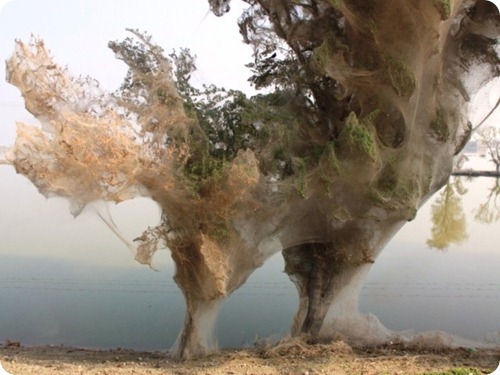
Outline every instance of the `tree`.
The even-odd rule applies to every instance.
[[[330,159],[336,162],[323,169],[326,151],[318,163],[306,150],[297,148],[294,155],[305,161],[308,177],[305,186],[312,191],[324,180],[329,188],[328,198],[322,199],[317,191],[306,193],[307,202],[294,206],[297,213],[309,212],[286,234],[294,239],[293,246],[284,250],[287,272],[297,285],[301,299],[292,332],[306,332],[315,337],[332,335],[343,318],[334,314],[356,305],[357,294],[342,292],[350,285],[361,285],[357,280],[365,273],[385,243],[406,220],[411,220],[419,206],[445,183],[450,173],[452,160],[470,137],[471,126],[466,119],[465,104],[476,89],[493,76],[498,76],[498,57],[491,49],[498,38],[498,10],[489,2],[432,1],[428,2],[404,1],[293,1],[253,0],[248,2],[251,6],[241,19],[240,27],[247,43],[253,44],[255,52],[254,73],[252,80],[256,86],[290,88],[297,93],[295,105],[310,143],[325,151],[332,142]],[[484,74],[471,79],[469,73],[482,65]]]
[[[484,144],[487,148],[490,159],[494,164],[496,169],[496,174],[500,176],[500,129],[490,126],[491,127],[484,128],[478,131],[479,137],[480,142]]]
[[[357,299],[362,280],[385,244],[405,222],[413,219],[420,205],[448,181],[454,157],[470,138],[471,126],[467,119],[467,102],[481,84],[499,75],[500,65],[495,49],[499,27],[499,13],[489,1],[435,0],[430,1],[386,0],[246,0],[248,8],[240,19],[240,29],[245,41],[254,47],[251,83],[269,92],[250,98],[239,92],[210,87],[199,90],[188,84],[195,60],[185,51],[166,57],[150,37],[133,30],[133,37],[109,46],[130,68],[121,89],[113,95],[102,93],[93,80],[75,79],[54,63],[40,40],[27,45],[20,42],[7,66],[8,80],[22,91],[27,109],[43,123],[42,129],[18,125],[18,140],[5,159],[34,183],[43,194],[68,197],[75,213],[93,199],[118,201],[140,195],[152,197],[163,210],[162,223],[137,238],[137,261],[148,264],[158,245],[167,244],[176,264],[175,280],[185,295],[187,310],[185,324],[177,344],[177,355],[183,358],[206,353],[212,347],[212,330],[218,307],[268,256],[283,250],[288,275],[298,287],[300,302],[291,333],[306,333],[314,340],[338,333],[346,315],[356,314]],[[229,0],[208,0],[217,16],[229,10]]]

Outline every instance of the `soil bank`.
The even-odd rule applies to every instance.
[[[23,347],[10,343],[0,347],[0,362],[5,370],[12,375],[36,374],[41,375],[75,374],[96,375],[115,374],[210,375],[265,375],[283,374],[298,375],[327,374],[382,374],[463,375],[492,373],[498,366],[500,359],[500,348],[495,350],[478,350],[466,348],[455,349],[410,347],[398,344],[360,348],[352,347],[341,341],[328,344],[308,344],[303,341],[292,339],[272,347],[231,350],[222,350],[215,354],[201,359],[179,362],[169,357],[167,353],[157,352],[142,352],[122,349],[110,350],[81,349],[59,346]]]

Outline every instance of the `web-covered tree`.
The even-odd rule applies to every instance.
[[[40,40],[27,46],[19,42],[15,53],[8,63],[8,79],[23,92],[27,109],[42,122],[42,129],[19,125],[17,143],[4,158],[36,185],[43,194],[69,197],[75,214],[92,199],[119,201],[141,195],[153,198],[163,210],[161,223],[138,238],[137,260],[148,264],[158,246],[166,243],[176,264],[175,280],[184,293],[187,305],[185,325],[177,344],[177,355],[184,358],[205,353],[211,348],[214,319],[220,303],[272,254],[283,250],[287,272],[299,288],[300,304],[291,333],[305,333],[316,339],[347,330],[346,318],[357,318],[357,300],[362,278],[389,239],[407,221],[413,219],[419,206],[446,182],[451,172],[452,161],[471,135],[465,105],[481,85],[499,74],[498,43],[499,15],[493,4],[484,0],[247,0],[248,8],[239,20],[241,33],[254,50],[252,83],[269,94],[247,98],[242,93],[209,87],[197,91],[188,82],[195,62],[185,50],[169,57],[145,35],[133,31],[135,38],[109,44],[113,52],[131,68],[122,86],[114,95],[102,93],[92,80],[73,79],[53,62]],[[228,0],[209,0],[215,13],[221,15],[230,8]],[[365,337],[369,328],[360,318],[349,336]]]
[[[499,72],[498,46],[499,26],[498,9],[488,1],[385,1],[340,0],[318,1],[248,0],[249,8],[240,20],[240,29],[247,43],[253,45],[255,53],[253,83],[258,87],[277,87],[291,91],[302,135],[286,155],[304,170],[303,202],[294,203],[295,212],[301,219],[289,224],[286,235],[294,246],[285,249],[286,271],[298,286],[300,304],[292,332],[306,332],[314,337],[331,335],[345,326],[346,311],[355,312],[358,293],[351,289],[362,286],[356,280],[367,270],[385,243],[404,222],[413,218],[419,206],[445,183],[451,172],[453,158],[470,138],[471,124],[467,122],[466,104],[475,91]],[[360,336],[366,335],[366,324],[359,320]],[[318,188],[326,186],[326,194]],[[296,168],[295,177],[302,169]]]

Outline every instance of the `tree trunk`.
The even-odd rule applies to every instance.
[[[385,245],[403,225],[404,221],[394,220],[383,224],[377,223],[359,222],[357,226],[352,227],[345,232],[339,231],[337,241],[318,243],[307,243],[287,248],[282,252],[285,262],[285,271],[297,287],[299,295],[299,307],[294,319],[291,330],[293,336],[306,334],[314,341],[332,338],[339,334],[355,341],[366,338],[371,342],[378,342],[386,339],[392,334],[373,315],[361,315],[358,309],[359,295],[365,279],[374,261]]]
[[[349,259],[345,258],[336,252],[332,244],[314,243],[308,243],[289,248],[283,251],[285,262],[285,271],[297,287],[299,294],[299,308],[294,320],[292,328],[292,335],[297,335],[303,333],[310,335],[312,339],[318,338],[325,317],[339,289],[348,283],[350,279],[348,275],[353,274]]]
[[[227,243],[224,248],[206,236],[201,235],[198,242],[196,236],[170,243],[172,258],[176,266],[174,280],[182,291],[186,302],[186,313],[183,329],[173,349],[173,356],[183,360],[207,355],[216,350],[215,328],[219,310],[222,303],[231,293],[242,285],[248,277],[260,264],[255,262],[254,253],[248,251],[243,247],[232,246]]]
[[[285,271],[297,287],[299,294],[299,309],[294,319],[292,330],[292,335],[297,335],[303,333],[311,334],[313,336],[317,335],[320,329],[333,295],[331,285],[332,281],[331,272],[328,272],[327,259],[328,254],[324,244],[306,244],[293,247],[282,252],[285,259]]]
[[[186,303],[187,305],[183,330],[177,340],[172,351],[174,357],[183,360],[206,355],[217,349],[217,345],[215,335],[215,327],[220,307],[224,299],[206,300],[194,299],[186,295]]]

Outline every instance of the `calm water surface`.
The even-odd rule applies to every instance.
[[[152,350],[169,348],[175,341],[183,322],[184,306],[182,296],[172,279],[173,267],[167,263],[158,273],[139,265],[134,267],[89,265],[75,260],[44,257],[43,251],[35,257],[4,255],[0,250],[0,343],[7,339],[20,340],[24,345],[41,344],[60,344],[84,347],[113,348],[117,347]],[[463,198],[463,209],[466,215],[468,238],[463,244],[450,246],[446,251],[431,249],[425,244],[431,229],[430,201],[420,210],[416,220],[406,225],[391,242],[377,260],[367,280],[360,299],[360,310],[376,315],[384,325],[395,330],[413,329],[418,332],[438,329],[472,339],[479,339],[488,333],[500,332],[500,223],[482,224],[474,220],[475,210],[485,199],[494,180],[482,178],[463,183],[469,191]],[[281,255],[277,254],[253,274],[246,285],[232,295],[224,304],[218,323],[218,339],[221,347],[238,347],[253,344],[258,337],[282,336],[287,333],[297,306],[296,289],[284,273]]]

